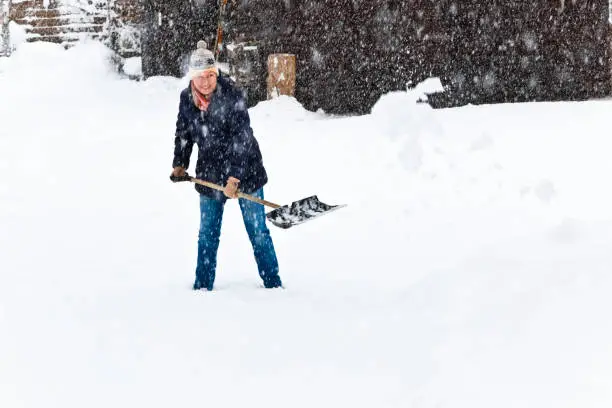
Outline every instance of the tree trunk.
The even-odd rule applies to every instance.
[[[0,57],[5,56],[9,56],[11,53],[11,49],[9,31],[9,12],[11,5],[11,0],[0,0]]]

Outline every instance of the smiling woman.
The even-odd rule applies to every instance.
[[[198,145],[198,157],[195,172],[198,179],[225,186],[223,192],[197,183],[195,188],[200,194],[200,204],[201,218],[197,257],[196,278],[193,286],[195,290],[212,290],[216,273],[216,264],[225,200],[239,198],[238,190],[263,200],[263,188],[268,179],[259,145],[253,133],[242,92],[226,77],[219,75],[213,52],[207,49],[205,41],[199,41],[197,49],[191,54],[189,61],[190,85],[181,92],[179,108],[176,124],[174,157],[171,179],[175,182],[186,175],[194,143]],[[239,202],[245,226],[254,251],[259,274],[266,288],[276,288],[282,285],[275,251],[270,234],[265,222],[266,216],[264,207],[240,197]]]

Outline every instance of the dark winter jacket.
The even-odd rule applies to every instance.
[[[258,143],[253,135],[246,103],[242,93],[227,77],[220,75],[217,82],[217,86],[207,110],[203,111],[196,107],[190,86],[181,92],[176,128],[173,167],[189,167],[193,144],[197,143],[199,152],[195,172],[197,178],[225,186],[228,177],[232,176],[240,180],[240,192],[251,193],[267,184],[267,177]],[[196,190],[200,193],[219,200],[225,200],[223,193],[196,184]]]

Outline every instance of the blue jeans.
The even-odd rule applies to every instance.
[[[203,289],[213,290],[217,259],[217,252],[219,244],[222,220],[225,202],[209,198],[204,195],[200,195],[200,211],[201,219],[198,243],[198,252],[196,274],[194,289]],[[238,199],[245,227],[252,245],[259,273],[265,287],[270,288],[280,287],[282,283],[278,274],[279,270],[278,263],[270,233],[266,223],[265,206],[243,199]],[[253,196],[263,199],[263,189],[258,189]]]

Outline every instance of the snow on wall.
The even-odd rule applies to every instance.
[[[109,13],[109,21],[107,26],[108,38],[108,45],[124,58],[140,57],[141,53],[141,40],[143,9],[142,2],[135,0],[111,0],[108,7]]]
[[[0,0],[0,56],[9,56],[11,51],[10,47],[10,43],[8,26],[9,22],[9,0]]]

